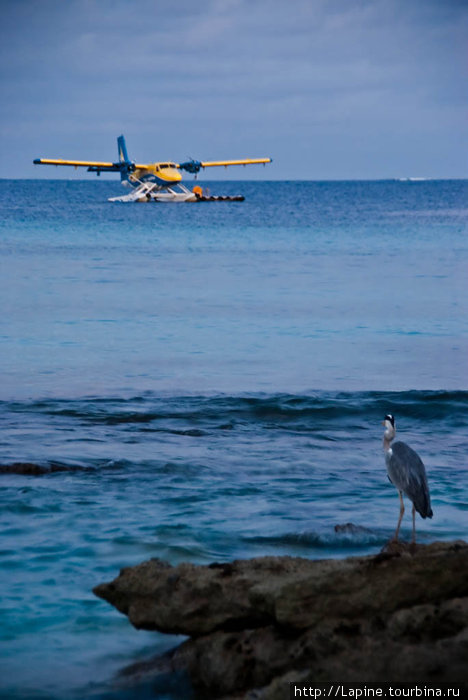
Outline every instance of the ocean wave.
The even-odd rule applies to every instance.
[[[392,532],[388,530],[372,530],[349,522],[344,525],[337,525],[333,530],[323,531],[315,531],[289,532],[264,536],[258,535],[244,537],[243,541],[251,545],[258,545],[262,547],[286,547],[294,549],[322,549],[326,550],[341,549],[365,549],[370,546],[383,546],[391,536]]]
[[[170,421],[191,423],[202,422],[209,424],[211,428],[231,429],[237,424],[255,422],[280,424],[299,423],[305,419],[317,421],[343,421],[351,417],[354,422],[359,418],[379,418],[390,412],[400,416],[428,420],[464,416],[468,407],[468,391],[414,391],[400,392],[381,392],[317,393],[300,395],[280,394],[267,395],[211,396],[161,396],[149,394],[127,398],[113,398],[53,399],[42,401],[0,402],[0,417],[7,414],[40,415],[111,426],[146,426],[163,421]],[[192,436],[203,436],[204,428],[200,426],[181,433]]]

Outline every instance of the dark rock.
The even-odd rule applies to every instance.
[[[13,464],[0,465],[0,473],[11,473],[29,475],[37,476],[48,472],[49,470],[44,466],[33,463],[11,463]]]
[[[334,526],[334,531],[338,533],[351,534],[355,535],[364,534],[372,534],[371,530],[365,527],[353,524],[354,523],[347,523],[345,524],[338,524]]]
[[[89,471],[90,469],[86,467],[71,465],[67,465],[59,463],[50,463],[46,465],[41,465],[36,463],[22,462],[15,462],[15,463],[0,465],[0,473],[18,474],[36,476],[58,472]]]
[[[285,683],[301,679],[352,681],[462,682],[465,678],[468,649],[468,543],[456,542],[418,546],[412,552],[404,547],[374,556],[320,561],[289,557],[266,557],[207,566],[181,564],[175,567],[156,559],[123,570],[113,582],[97,586],[93,591],[128,616],[135,627],[191,636],[169,657],[173,671],[188,673],[202,697],[247,697],[256,687],[255,698],[287,697]]]

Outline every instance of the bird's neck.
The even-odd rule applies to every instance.
[[[394,436],[386,437],[388,436],[384,435],[383,442],[383,448],[386,453],[390,451],[391,449],[391,442]]]

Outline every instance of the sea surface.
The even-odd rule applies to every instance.
[[[1,303],[0,466],[26,462],[51,471],[39,476],[0,472],[0,697],[15,700],[64,700],[70,698],[190,698],[190,690],[178,679],[164,678],[157,688],[125,671],[181,642],[181,638],[134,630],[126,618],[92,593],[93,585],[113,579],[122,568],[152,557],[205,563],[272,554],[322,558],[376,553],[392,535],[400,512],[397,493],[387,480],[382,449],[382,419],[389,411],[396,416],[398,436],[418,451],[427,467],[434,519],[416,520],[420,542],[468,537],[468,293],[468,181],[278,182],[211,182],[211,194],[245,194],[244,203],[152,204],[110,204],[106,198],[120,193],[118,181],[83,181],[0,181],[0,275]],[[408,540],[412,534],[409,506],[400,533]],[[334,526],[353,523],[352,532]]]

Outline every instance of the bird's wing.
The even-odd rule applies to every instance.
[[[395,486],[400,489],[410,498],[418,512],[424,517],[432,515],[429,492],[424,464],[417,453],[404,442],[394,442],[392,446],[391,471],[390,475]]]

